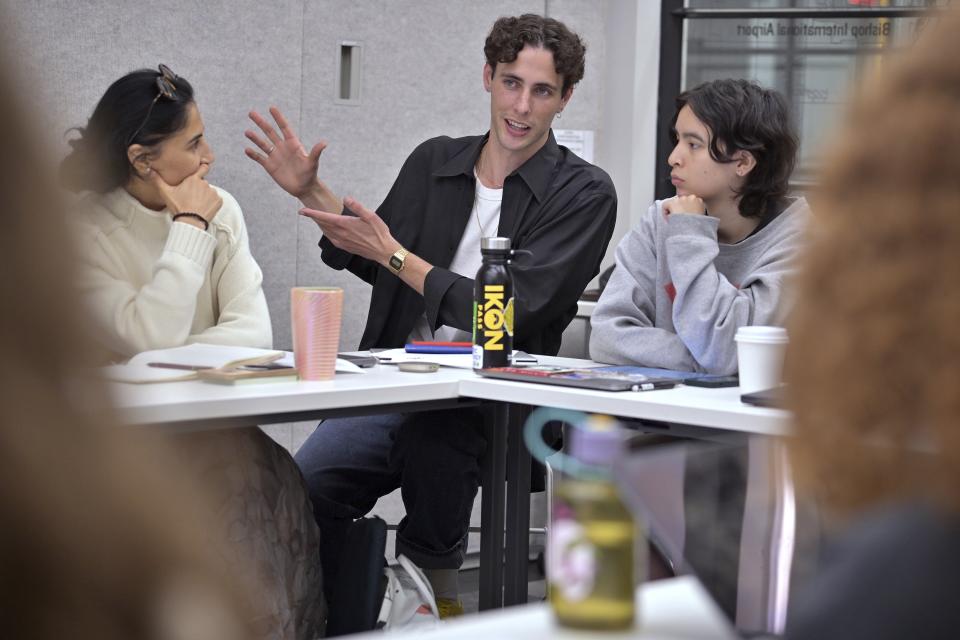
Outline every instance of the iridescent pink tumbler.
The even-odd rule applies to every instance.
[[[295,363],[301,380],[328,380],[334,377],[342,315],[343,289],[336,287],[293,287],[291,291],[291,314],[293,347]]]

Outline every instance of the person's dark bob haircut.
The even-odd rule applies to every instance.
[[[775,214],[789,190],[789,179],[795,167],[798,143],[785,98],[779,93],[742,79],[723,79],[704,83],[681,94],[676,100],[676,110],[671,125],[672,143],[677,144],[676,120],[683,107],[687,105],[710,132],[709,152],[714,161],[724,163],[732,162],[735,153],[742,150],[752,154],[756,162],[739,193],[739,213],[745,217],[767,217]]]
[[[90,191],[105,193],[126,184],[134,172],[127,155],[128,145],[135,144],[148,146],[156,145],[182,129],[186,124],[189,106],[194,102],[193,88],[186,79],[179,77],[174,81],[175,89],[173,100],[162,96],[153,103],[159,92],[157,82],[160,73],[156,70],[142,69],[125,75],[111,84],[96,106],[86,126],[75,128],[81,135],[69,141],[72,150],[61,164],[60,175],[63,186],[74,192]]]
[[[494,24],[485,42],[484,50],[486,61],[494,72],[498,63],[510,63],[515,61],[519,53],[525,46],[542,47],[552,52],[556,72],[563,77],[562,95],[583,79],[586,47],[578,35],[569,30],[562,22],[534,14],[525,14],[518,17],[501,17]]]

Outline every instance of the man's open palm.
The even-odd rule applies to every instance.
[[[282,113],[274,106],[269,110],[280,131],[279,135],[268,120],[253,110],[248,115],[258,127],[266,138],[251,130],[245,130],[245,136],[259,148],[260,152],[250,148],[245,149],[246,155],[261,165],[280,187],[293,196],[299,198],[316,182],[320,155],[326,146],[326,142],[318,142],[308,153]]]

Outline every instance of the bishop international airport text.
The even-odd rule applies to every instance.
[[[806,37],[847,37],[852,36],[856,38],[888,36],[890,32],[890,21],[879,21],[852,25],[847,22],[828,24],[787,24],[773,21],[762,24],[749,24],[737,25],[737,35],[748,37],[783,36]]]

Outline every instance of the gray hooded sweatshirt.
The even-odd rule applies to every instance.
[[[734,336],[740,326],[763,325],[782,325],[786,312],[785,283],[795,272],[795,260],[810,213],[805,199],[797,199],[759,231],[734,245],[720,244],[717,237],[719,220],[711,216],[677,213],[664,218],[660,201],[655,202],[638,225],[617,246],[615,268],[591,318],[590,354],[595,361],[721,374],[737,373],[737,353]]]

